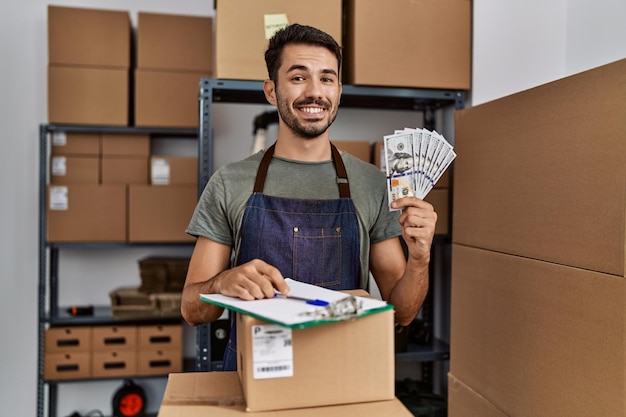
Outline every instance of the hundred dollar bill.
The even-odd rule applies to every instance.
[[[386,158],[386,169],[388,196],[389,204],[395,200],[405,197],[415,196],[415,168],[413,152],[413,136],[411,132],[400,131],[391,135],[384,136],[384,147]]]

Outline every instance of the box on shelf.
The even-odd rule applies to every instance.
[[[196,128],[198,124],[198,94],[201,79],[211,76],[209,72],[187,72],[161,71],[137,69],[135,75],[134,122],[135,126],[144,127]]]
[[[105,68],[56,66],[50,65],[48,69],[48,123],[123,126],[127,126],[129,122],[129,70]]]
[[[73,184],[71,185],[49,185],[47,196],[47,241],[52,242],[126,242],[126,187],[122,185],[91,185]]]
[[[133,376],[137,375],[137,354],[136,350],[132,349],[130,350],[108,351],[94,351],[91,356],[92,365],[91,365],[93,377],[110,377]]]
[[[207,73],[209,77],[213,68],[213,21],[211,17],[164,14],[139,12],[137,30],[137,68],[156,70],[192,71]]]
[[[120,287],[113,290],[109,293],[113,317],[122,319],[139,318],[152,318],[156,317],[167,318],[176,318],[181,317],[180,307],[181,305],[181,292],[160,292],[150,293],[142,292],[136,287]]]
[[[138,346],[140,350],[154,350],[158,349],[167,350],[180,350],[182,347],[182,326],[178,324],[173,325],[143,325],[139,327],[138,342]],[[180,303],[178,303],[178,308],[180,308]]]
[[[129,185],[129,197],[128,242],[192,242],[196,239],[185,232],[194,210],[197,200],[197,187],[191,186],[155,186]]]
[[[215,24],[216,22],[216,78],[225,79],[263,80],[268,78],[264,57],[269,39],[277,27],[286,23],[298,23],[313,26],[325,31],[331,35],[341,44],[342,40],[342,0],[323,0],[313,3],[284,0],[229,0],[217,2]]]
[[[150,169],[150,179],[152,185],[192,185],[197,186],[198,180],[198,157],[170,156],[157,156],[153,155],[151,158]]]
[[[51,327],[45,330],[45,335],[44,348],[46,353],[61,353],[84,352],[90,352],[92,341],[92,327],[80,327],[72,326],[70,327]]]
[[[46,352],[44,358],[44,380],[62,380],[82,378],[88,378],[92,376],[91,367],[91,356],[90,352],[54,353]]]
[[[291,335],[293,377],[267,377],[259,371],[262,367],[261,361],[255,359],[259,341],[254,341],[253,333],[273,325],[243,314],[237,314],[238,369],[248,411],[276,410],[386,400],[393,400],[394,394],[395,363],[393,309],[359,318],[301,329],[290,329]]]
[[[52,156],[92,156],[96,157],[100,155],[101,137],[99,133],[79,133],[59,131],[51,133],[50,150]]]
[[[509,417],[506,413],[501,410],[484,397],[465,384],[450,373],[448,375],[448,407],[447,412],[449,417],[472,417],[476,416],[487,417]]]
[[[92,336],[93,337],[92,348],[93,351],[109,351],[128,350],[137,349],[138,330],[137,326],[97,326],[93,328]]]
[[[138,352],[137,375],[166,375],[173,372],[182,372],[183,368],[182,363],[182,348],[170,350],[168,349],[143,349]]]
[[[50,184],[92,184],[96,185],[100,183],[100,159],[96,156],[72,156],[59,155],[50,157]]]
[[[204,417],[208,415],[223,416],[250,416],[245,407],[245,401],[239,379],[236,372],[191,372],[187,373],[170,373],[159,412],[159,417]],[[330,406],[286,410],[264,413],[273,417],[316,417],[322,415],[326,417],[344,417],[348,416],[371,417],[391,416],[398,417],[410,417],[414,415],[395,397],[389,400]],[[363,381],[352,381],[352,385],[359,383]]]
[[[119,134],[101,133],[101,155],[111,157],[148,157],[150,154],[150,145],[151,147],[150,135],[146,134]]]
[[[344,80],[346,84],[401,87],[456,89],[466,90],[470,88],[471,78],[471,2],[467,0],[456,0],[440,1],[436,0],[383,2],[376,0],[350,0],[346,10],[347,20],[345,53]]]
[[[48,56],[49,64],[56,65],[67,65],[101,67],[129,68],[131,64],[131,25],[129,11],[123,11],[79,8],[48,5]]]
[[[344,141],[332,140],[332,143],[341,151],[345,151],[354,156],[366,162],[371,162],[371,146],[370,142],[366,141]]]
[[[187,273],[190,259],[187,257],[163,257],[149,256],[138,261],[140,273],[141,283],[139,290],[146,293],[165,292],[181,292],[183,288]]]
[[[101,159],[101,184],[148,184],[148,157],[111,157],[103,156]]]

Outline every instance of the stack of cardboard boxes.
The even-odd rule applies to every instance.
[[[452,264],[451,359],[449,381],[449,417],[491,416],[496,417],[531,416],[557,417],[626,416],[626,282],[625,278],[626,204],[626,59],[458,112],[457,117]]]

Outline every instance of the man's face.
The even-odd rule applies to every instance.
[[[336,118],[341,91],[338,73],[338,63],[336,57],[327,48],[315,46],[298,44],[285,46],[282,55],[282,63],[278,73],[278,77],[275,88],[277,110],[283,122],[296,136],[308,139],[316,138],[326,132]]]

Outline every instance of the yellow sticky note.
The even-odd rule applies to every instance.
[[[289,25],[288,18],[286,14],[265,14],[264,18],[265,37],[268,40],[279,30]]]

